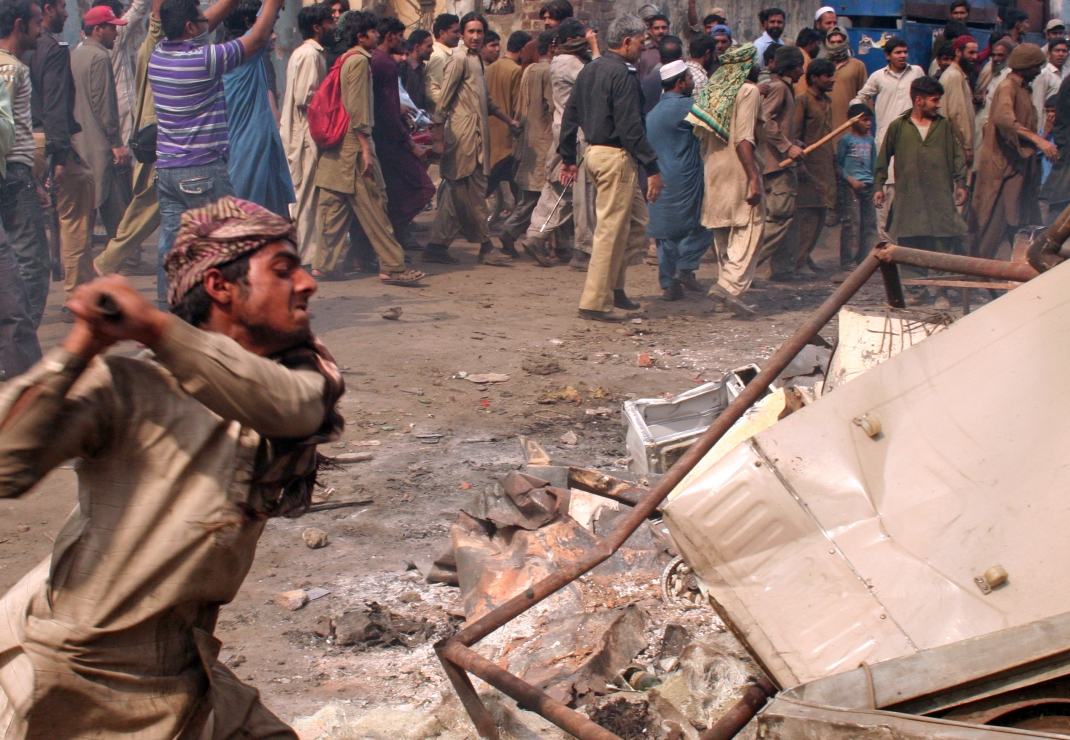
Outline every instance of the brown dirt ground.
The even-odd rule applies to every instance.
[[[260,688],[269,706],[285,719],[314,713],[332,698],[360,707],[427,708],[449,690],[429,645],[361,650],[331,645],[313,632],[319,619],[375,600],[397,612],[429,621],[432,640],[444,635],[458,623],[459,599],[455,588],[427,585],[408,564],[430,560],[442,550],[459,505],[480,488],[524,462],[516,435],[529,435],[544,445],[556,461],[620,470],[625,452],[619,408],[625,398],[675,394],[751,361],[761,363],[835,287],[828,279],[782,288],[760,280],[750,295],[761,315],[745,321],[717,312],[705,297],[662,303],[654,266],[636,265],[628,270],[629,293],[644,304],[639,323],[608,325],[578,320],[575,309],[585,276],[565,267],[543,269],[524,259],[511,268],[476,267],[473,245],[456,245],[463,263],[454,267],[428,266],[427,288],[382,287],[374,276],[323,284],[313,304],[315,330],[343,367],[348,390],[341,409],[346,419],[345,442],[378,441],[378,446],[335,445],[326,453],[372,451],[375,458],[323,476],[332,501],[371,499],[370,505],[309,514],[298,520],[273,520],[265,531],[254,567],[234,603],[223,608],[217,633],[225,644],[223,656],[241,677]],[[75,476],[70,466],[57,470],[21,500],[0,501],[0,589],[5,590],[49,551],[58,528],[75,503]],[[67,332],[58,315],[63,293],[56,284],[40,334],[43,347],[55,346]],[[292,613],[275,602],[277,593],[303,587],[322,587],[331,593]],[[528,358],[556,360],[562,371],[546,376],[528,374],[521,367]],[[331,537],[328,547],[311,551],[300,539],[305,527],[320,527]],[[837,264],[838,230],[832,230],[815,256],[827,267]],[[483,386],[455,377],[459,372],[508,374],[508,382]],[[537,403],[567,385],[578,390],[583,402]],[[853,303],[877,306],[883,290],[872,281]],[[698,277],[709,285],[717,272],[708,255]],[[400,321],[383,320],[380,312],[395,305],[404,309]],[[154,277],[131,278],[146,294],[153,292]],[[640,351],[657,360],[654,369],[636,366]],[[569,429],[580,438],[572,448],[557,441]],[[438,444],[421,444],[419,433],[442,433]],[[421,600],[403,604],[401,594],[414,591]],[[587,413],[600,407],[613,410],[607,417]]]

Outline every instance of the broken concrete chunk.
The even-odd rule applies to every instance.
[[[397,598],[401,602],[407,604],[415,603],[423,601],[422,595],[415,591],[405,591]]]
[[[469,375],[466,379],[471,382],[478,384],[497,383],[503,383],[508,381],[510,376],[498,373],[487,373],[485,374]]]
[[[689,643],[691,638],[687,629],[681,625],[672,623],[666,625],[658,658],[661,660],[677,658]]]
[[[295,590],[281,593],[276,597],[279,604],[290,611],[295,611],[299,610],[307,604],[309,599],[307,593],[302,589]]]
[[[343,465],[374,460],[374,454],[369,452],[361,452],[359,453],[344,453],[328,459],[332,462]]]
[[[398,320],[401,316],[403,311],[402,307],[389,307],[381,313],[382,318],[388,320]]]
[[[546,466],[550,465],[552,461],[550,457],[543,447],[536,441],[524,436],[520,436],[519,440],[523,449],[527,465],[532,466]]]
[[[334,627],[337,644],[344,646],[361,644],[368,646],[388,647],[398,645],[409,647],[421,641],[430,633],[431,628],[426,619],[419,621],[405,618],[391,612],[377,603],[373,602],[367,605],[367,611],[346,612],[335,620]]]
[[[558,440],[563,444],[572,446],[577,444],[579,440],[578,436],[574,431],[570,430],[562,435]]]
[[[302,534],[302,539],[309,549],[318,549],[326,546],[329,542],[329,537],[325,531],[315,528],[306,528]]]
[[[526,358],[522,364],[522,369],[529,373],[536,375],[550,375],[562,371],[563,369],[556,359],[550,358]]]

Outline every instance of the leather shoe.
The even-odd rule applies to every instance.
[[[624,289],[616,289],[613,291],[614,295],[614,307],[624,310],[635,311],[641,309],[641,304],[629,298]]]
[[[697,293],[705,293],[706,289],[697,279],[693,270],[678,270],[674,276],[674,281],[685,289]]]
[[[579,317],[587,320],[591,320],[609,323],[623,323],[628,319],[624,316],[611,311],[599,311],[584,309],[580,308],[578,313]]]
[[[663,300],[669,302],[680,300],[684,298],[684,291],[682,286],[678,283],[674,282],[670,287],[663,289]]]

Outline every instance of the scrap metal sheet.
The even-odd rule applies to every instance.
[[[666,521],[686,560],[694,567],[752,652],[782,687],[803,683],[857,667],[1070,611],[1070,467],[1066,452],[1070,438],[1070,396],[1061,389],[1070,366],[1070,266],[1063,265],[1028,283],[848,383],[755,436],[681,489],[665,509]],[[986,595],[973,580],[996,564],[1008,570],[1009,582]],[[883,431],[872,439],[853,420],[866,413],[879,419]]]

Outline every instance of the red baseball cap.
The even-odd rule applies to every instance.
[[[102,5],[94,7],[87,11],[83,19],[83,26],[94,26],[106,23],[119,26],[127,25],[128,21],[117,18],[110,7]]]

